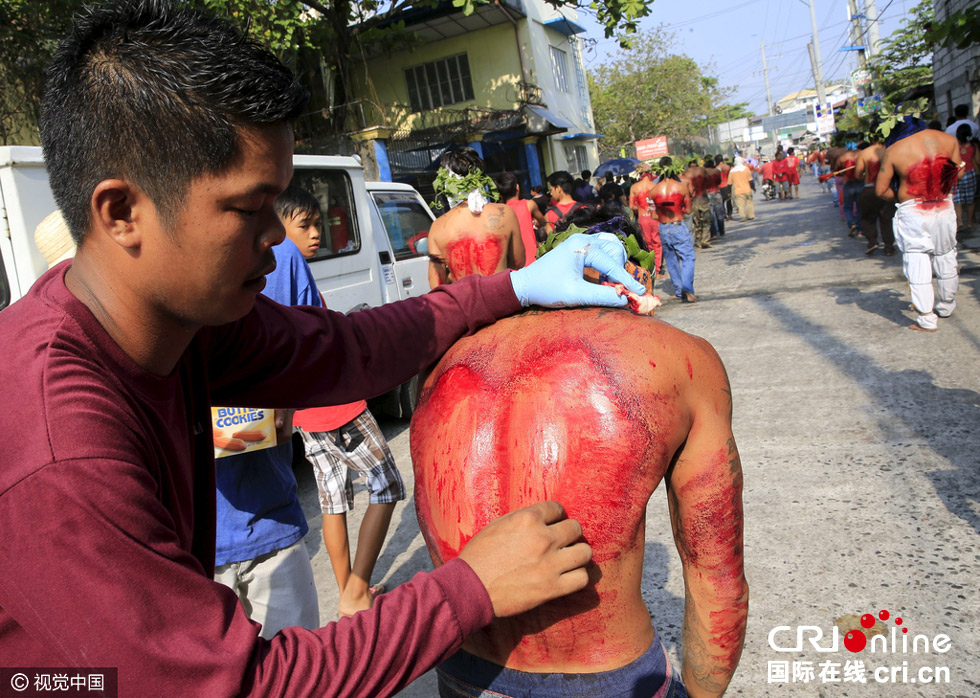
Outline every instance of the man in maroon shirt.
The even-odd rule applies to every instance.
[[[613,288],[586,283],[581,274],[586,264],[642,293],[624,269],[625,249],[604,236],[573,236],[533,269],[465,280],[424,297],[347,316],[316,308],[287,308],[259,296],[284,233],[273,204],[292,179],[292,118],[306,106],[307,96],[284,65],[225,22],[160,0],[128,0],[82,14],[54,55],[42,108],[41,136],[52,189],[78,248],[74,261],[53,268],[0,317],[1,379],[6,401],[0,424],[0,651],[6,667],[111,667],[117,674],[117,695],[390,695],[457,649],[468,634],[493,621],[585,587],[590,549],[558,503],[545,501],[497,519],[475,535],[454,562],[390,591],[369,610],[319,629],[286,628],[270,640],[262,639],[232,590],[212,581],[215,543],[215,481],[209,405],[300,407],[342,403],[383,392],[428,366],[460,336],[529,305],[589,304],[626,305]]]

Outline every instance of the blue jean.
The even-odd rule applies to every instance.
[[[444,662],[437,670],[440,698],[687,698],[687,693],[679,674],[670,664],[659,638],[655,636],[650,648],[640,657],[624,667],[604,672],[580,674],[548,673],[529,673],[506,668],[482,659],[461,650]]]
[[[660,234],[663,251],[663,258],[675,290],[675,296],[680,298],[684,292],[694,293],[693,283],[694,277],[695,254],[690,234],[685,224],[681,222],[673,223],[660,223]]]
[[[859,180],[844,181],[843,190],[843,210],[846,222],[850,226],[859,226],[860,222],[857,211],[857,204],[864,187],[863,181]]]

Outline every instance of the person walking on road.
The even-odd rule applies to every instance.
[[[897,198],[892,186],[892,178],[898,176],[897,206],[894,223],[897,244],[903,255],[903,270],[908,281],[914,310],[919,314],[909,329],[932,332],[938,329],[937,317],[949,317],[956,308],[955,295],[958,288],[956,221],[951,192],[957,179],[962,176],[964,168],[957,139],[942,132],[925,129],[921,121],[912,116],[905,116],[885,141],[888,145],[876,182],[876,194],[885,199]],[[933,272],[936,276],[939,299],[936,303],[932,280]]]
[[[687,168],[680,176],[680,180],[687,186],[690,192],[690,208],[692,220],[694,243],[699,249],[711,249],[709,216],[711,215],[709,199],[707,193],[706,170],[698,164],[697,159],[692,159]]]
[[[741,156],[735,156],[735,166],[728,172],[728,180],[731,186],[735,203],[742,221],[754,220],[755,214],[751,184],[752,180],[752,172]]]
[[[694,290],[695,255],[690,233],[684,222],[684,215],[691,210],[691,198],[689,186],[681,180],[680,171],[681,165],[669,156],[663,156],[657,164],[657,173],[660,179],[650,191],[650,197],[654,205],[659,225],[665,263],[673,285],[675,297],[689,303],[697,302]]]
[[[858,202],[861,225],[861,231],[867,242],[866,254],[871,255],[878,249],[879,229],[885,256],[894,255],[894,241],[893,220],[895,212],[895,204],[878,196],[875,190],[876,181],[886,149],[883,142],[876,139],[867,147],[859,152],[855,165],[855,176],[864,184]],[[876,134],[877,125],[871,131]]]

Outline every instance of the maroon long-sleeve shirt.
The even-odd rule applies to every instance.
[[[460,336],[520,309],[507,275],[468,278],[422,297],[347,316],[315,308],[284,308],[260,296],[253,311],[237,323],[201,330],[169,377],[156,377],[139,368],[112,340],[86,307],[64,287],[65,263],[40,278],[26,298],[0,313],[0,383],[3,399],[0,408],[0,665],[8,667],[118,667],[120,696],[326,695],[375,697],[395,691],[453,652],[468,634],[492,620],[491,600],[474,572],[461,560],[417,577],[378,599],[373,610],[318,630],[287,629],[268,642],[260,638],[232,590],[213,582],[215,492],[209,404],[275,407],[299,407],[346,402],[391,388],[421,370]]]

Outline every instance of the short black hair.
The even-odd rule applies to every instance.
[[[470,147],[462,147],[445,152],[440,159],[440,166],[455,174],[462,176],[466,176],[474,169],[478,169],[485,173],[486,169],[484,161],[479,155],[476,150]]]
[[[660,159],[658,163],[660,167],[670,167],[673,161],[670,155],[664,156]]]
[[[497,187],[501,201],[506,201],[517,195],[519,182],[517,176],[510,172],[502,172],[495,178]]]
[[[795,153],[795,149],[794,147],[791,147],[787,149],[787,154],[791,155]]]
[[[171,0],[120,0],[110,5],[82,10],[58,47],[48,70],[40,120],[41,139],[52,191],[76,243],[80,243],[89,225],[90,198],[98,182],[115,177],[132,182],[153,201],[166,228],[175,224],[191,179],[226,169],[240,153],[243,128],[291,121],[304,109],[310,96],[281,61],[261,45],[247,38],[229,22]]]
[[[929,121],[927,125],[927,129],[940,131],[944,130],[941,121],[937,119],[932,119],[934,120]]]
[[[592,172],[590,170],[586,169],[581,172],[581,179],[586,181],[590,180],[592,176]]]
[[[283,221],[301,215],[321,214],[321,205],[316,197],[306,190],[294,185],[290,186],[278,196],[274,205],[277,214]]]
[[[960,104],[955,106],[953,112],[954,116],[958,119],[963,119],[968,118],[969,114],[969,105],[965,104]]]
[[[574,180],[568,171],[557,171],[548,176],[548,184],[553,187],[560,187],[564,193],[571,194],[574,186]]]
[[[714,159],[714,165],[718,165],[724,162],[724,156],[721,154],[717,154]]]
[[[557,224],[555,231],[560,233],[572,225],[587,229],[605,221],[610,220],[618,216],[622,217],[618,230],[626,237],[633,235],[642,249],[649,251],[638,226],[632,216],[625,215],[622,206],[618,203],[610,202],[597,207],[590,204],[583,205],[571,211]]]
[[[605,177],[605,181],[608,182],[612,182],[614,181],[614,177],[613,172],[610,170],[606,172]]]
[[[955,136],[961,144],[965,144],[971,140],[972,136],[972,128],[970,124],[964,123],[957,127],[955,134]]]

